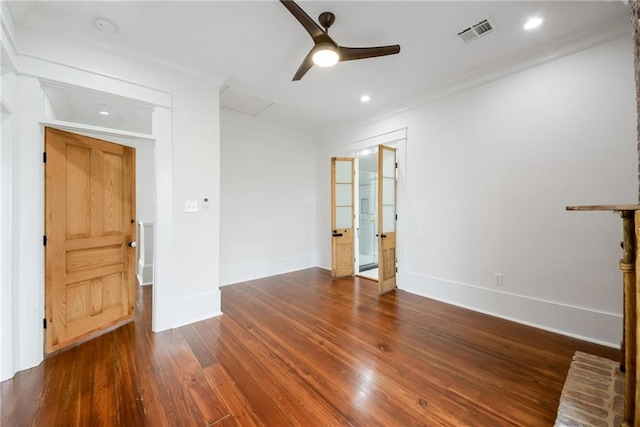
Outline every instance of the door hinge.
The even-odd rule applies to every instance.
[[[43,235],[43,246],[46,246],[47,244],[47,236],[45,235]]]
[[[46,329],[47,329],[47,322],[46,318],[43,318],[43,328]]]
[[[398,169],[398,162],[395,163],[395,168]]]
[[[45,152],[43,152],[43,163],[46,163],[47,159],[47,153]]]
[[[398,216],[396,213],[395,218],[396,222],[398,220]]]

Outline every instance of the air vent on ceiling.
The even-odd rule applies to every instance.
[[[474,40],[491,32],[493,32],[496,27],[489,17],[472,26],[471,26],[458,33],[458,35],[466,44]]]

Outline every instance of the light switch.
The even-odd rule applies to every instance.
[[[198,212],[198,202],[196,201],[192,201],[188,200],[186,201],[185,202],[185,212],[190,213],[194,213]]]

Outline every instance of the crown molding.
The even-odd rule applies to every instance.
[[[8,39],[16,55],[53,63],[57,62],[37,54],[30,53],[21,48],[14,35],[20,33],[30,34],[39,38],[46,38],[46,43],[56,40],[86,49],[92,49],[104,54],[108,54],[120,57],[139,64],[155,66],[170,72],[190,75],[199,79],[213,83],[220,86],[232,76],[230,72],[213,68],[193,59],[164,50],[136,45],[132,43],[122,43],[118,45],[108,45],[97,43],[80,43],[64,39],[58,36],[49,35],[32,30],[21,28],[16,23],[11,7],[5,7],[6,2],[2,1],[2,18],[3,40],[6,33]],[[80,67],[71,67],[98,74],[98,72]],[[7,14],[13,25],[9,25],[4,19]]]
[[[3,11],[0,15],[0,25],[1,37],[0,41],[2,45],[3,54],[2,57],[2,68],[10,68],[14,70],[17,70],[16,59],[18,55],[12,28],[15,28],[15,23],[12,27],[13,19],[7,6],[5,6],[5,2],[1,2]],[[10,14],[7,18],[5,11],[5,7]],[[4,62],[9,60],[9,66]]]
[[[316,135],[310,131],[303,129],[294,127],[269,120],[267,120],[221,107],[220,110],[220,118],[221,122],[228,122],[250,127],[255,129],[283,134],[292,137],[304,139],[314,143],[318,141]]]
[[[402,99],[374,113],[346,122],[339,123],[320,134],[321,138],[334,137],[348,131],[358,129],[434,102],[506,77],[600,45],[624,37],[631,36],[630,18],[621,18],[594,28],[583,31],[575,32],[563,38],[516,54],[453,78],[431,86],[410,97]]]

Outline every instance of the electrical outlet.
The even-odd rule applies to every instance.
[[[503,284],[503,274],[501,273],[494,273],[494,285],[498,286],[502,286]]]

